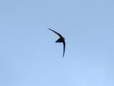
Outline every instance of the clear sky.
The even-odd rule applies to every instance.
[[[114,86],[114,0],[0,0],[0,86]],[[59,38],[54,34],[47,29],[53,27],[56,31],[61,33],[65,37],[66,41],[66,51],[65,56],[66,57],[62,58],[62,44],[56,44],[55,41]]]

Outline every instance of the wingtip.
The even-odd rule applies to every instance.
[[[47,29],[50,29],[48,30],[55,31],[53,29],[55,28],[52,27]],[[51,28],[52,28],[52,29],[51,30]]]
[[[64,58],[64,53],[62,57]]]
[[[53,27],[47,29],[52,30],[51,28]]]
[[[50,28],[47,28],[51,31],[54,31]]]
[[[47,29],[52,30],[50,28]]]

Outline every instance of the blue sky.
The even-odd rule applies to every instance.
[[[114,0],[1,0],[0,3],[0,86],[114,86],[114,10]],[[66,49],[65,57],[62,59],[62,48],[61,44],[56,44],[55,41],[58,37],[47,29],[52,27],[57,31],[64,35],[67,44]]]

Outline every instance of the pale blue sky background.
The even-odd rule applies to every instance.
[[[0,86],[114,86],[114,0],[1,0],[0,3]],[[54,42],[58,37],[46,28],[53,27],[57,31],[64,35],[66,39],[67,45],[66,51],[65,58],[62,58],[62,48],[61,44],[57,44]]]

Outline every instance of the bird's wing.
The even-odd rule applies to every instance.
[[[49,28],[47,28],[56,34],[60,37],[64,38],[63,37],[63,36],[57,32]]]
[[[65,43],[65,39],[63,42],[63,57],[64,57],[66,45]]]
[[[64,37],[62,35],[55,31],[49,28],[48,29],[50,30],[59,36],[59,37],[64,39]],[[63,42],[63,57],[64,57],[66,45],[65,40],[63,40],[62,44]]]

